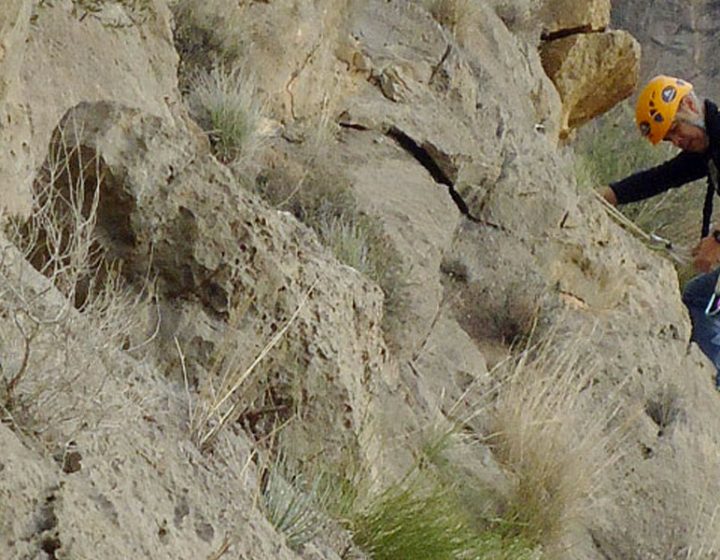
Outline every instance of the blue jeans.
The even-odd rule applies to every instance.
[[[692,279],[686,286],[683,293],[682,299],[688,310],[692,324],[692,330],[691,341],[696,342],[705,355],[711,360],[717,370],[716,379],[716,385],[720,390],[720,314],[715,316],[706,316],[705,310],[712,295],[720,272],[720,268],[708,273],[702,274]]]

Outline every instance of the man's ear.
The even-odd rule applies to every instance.
[[[680,108],[689,111],[694,114],[699,115],[700,113],[700,109],[696,100],[694,96],[690,95],[685,95],[682,99],[680,103]]]

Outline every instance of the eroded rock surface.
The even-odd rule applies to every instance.
[[[605,410],[599,421],[614,443],[606,451],[602,499],[590,501],[559,556],[576,559],[677,557],[694,544],[693,524],[720,489],[716,479],[720,421],[710,366],[695,347],[688,348],[689,327],[673,269],[612,223],[590,195],[576,191],[570,156],[557,147],[557,136],[627,93],[638,48],[626,34],[597,32],[545,43],[557,88],[546,74],[534,39],[512,31],[489,3],[480,3],[460,34],[445,29],[418,3],[377,0],[224,4],[234,34],[245,37],[246,60],[267,98],[266,117],[275,123],[241,185],[233,171],[213,158],[207,137],[188,116],[177,90],[168,6],[157,0],[149,18],[126,27],[107,24],[129,15],[118,6],[82,17],[71,0],[40,8],[16,0],[0,13],[0,112],[4,113],[2,137],[10,148],[0,159],[0,183],[10,209],[27,209],[40,164],[47,158],[52,132],[64,126],[68,141],[97,162],[101,183],[97,228],[100,241],[134,287],[157,277],[156,293],[142,325],[118,346],[103,344],[82,314],[73,312],[63,337],[50,330],[15,391],[19,415],[1,426],[0,437],[11,456],[0,460],[0,492],[13,506],[13,515],[0,518],[2,556],[216,558],[227,544],[235,556],[257,559],[338,558],[345,548],[313,539],[303,551],[291,551],[255,502],[264,473],[255,453],[271,440],[301,461],[340,464],[350,453],[378,485],[402,477],[413,463],[424,432],[466,416],[470,438],[453,451],[464,469],[502,495],[513,482],[486,443],[488,411],[477,403],[497,389],[497,366],[512,357],[518,343],[555,331],[570,341],[574,333],[588,333],[582,344],[592,368],[583,392],[588,417]],[[373,219],[402,262],[403,300],[392,334],[382,328],[387,298],[376,284],[334,257],[313,231],[284,209],[261,200],[254,182],[285,179],[298,186],[318,168],[345,186],[361,214]],[[189,428],[192,407],[219,382],[217,364],[231,349],[237,370],[253,372],[237,397],[245,407],[209,450],[197,448]],[[591,2],[553,15],[556,29],[605,28],[607,2]],[[23,332],[9,315],[0,317],[5,381],[23,366]],[[39,287],[45,279],[29,270],[12,278]],[[615,45],[618,53],[605,66],[589,63]],[[63,301],[48,285],[33,291]],[[622,83],[607,79],[622,72]]]

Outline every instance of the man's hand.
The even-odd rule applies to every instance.
[[[607,186],[600,190],[600,194],[607,202],[613,206],[617,206],[618,202],[617,198],[613,189]]]
[[[707,273],[714,269],[720,262],[720,244],[712,234],[702,239],[699,243],[692,251],[694,258],[693,264],[697,271]]]

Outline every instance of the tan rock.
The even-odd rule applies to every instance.
[[[543,4],[540,14],[543,26],[543,34],[548,35],[565,32],[591,31],[604,30],[610,23],[611,4],[610,0],[546,0]]]
[[[29,202],[29,187],[34,171],[43,159],[50,134],[67,110],[83,101],[115,100],[157,115],[169,116],[168,103],[177,103],[179,99],[176,83],[177,55],[174,51],[169,11],[164,2],[150,0],[147,18],[130,21],[126,9],[117,4],[101,3],[103,9],[84,16],[70,0],[39,4],[33,8],[33,1],[10,0],[10,11],[4,3],[0,20],[0,42],[6,49],[5,61],[0,62],[0,104],[5,103],[3,123],[0,139],[6,148],[0,155],[0,199],[5,210],[22,213],[27,210]],[[4,101],[1,95],[4,88],[6,92]]]
[[[631,95],[637,85],[640,54],[640,46],[631,35],[622,30],[605,33],[577,34],[569,37],[547,42],[541,48],[543,66],[559,91],[563,105],[563,113],[561,119],[561,137],[566,136],[570,130],[607,111],[617,103]]]

